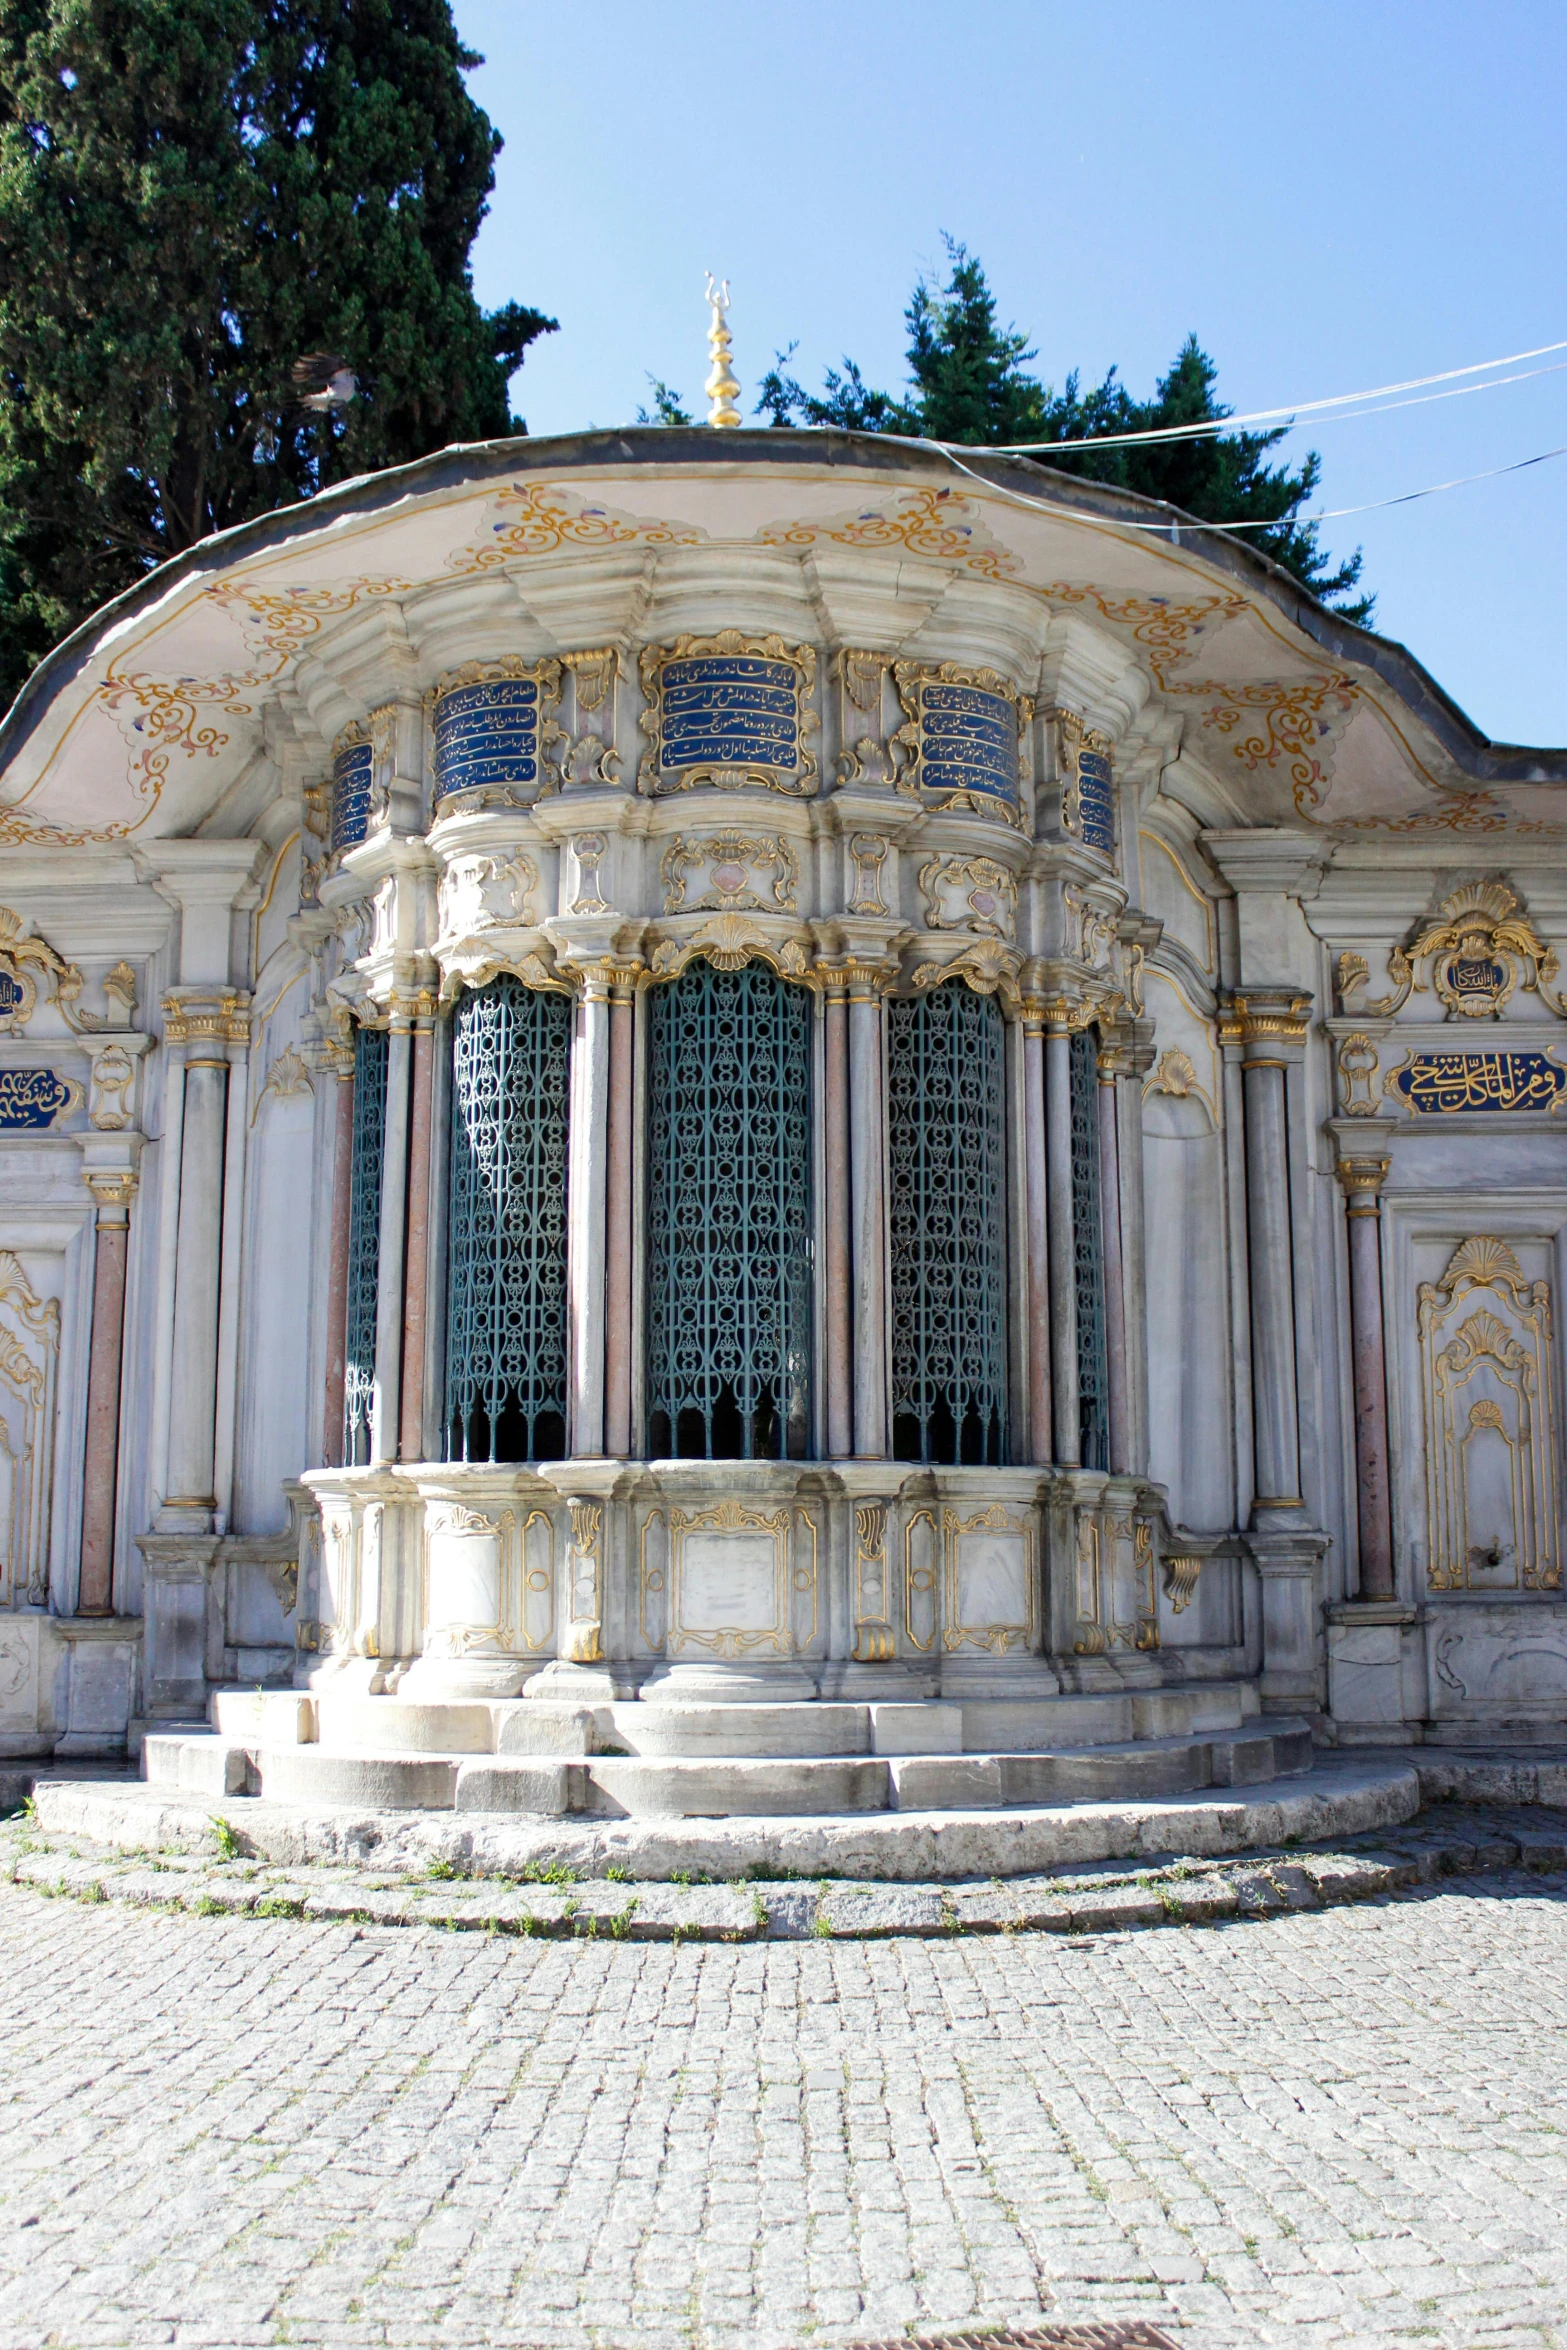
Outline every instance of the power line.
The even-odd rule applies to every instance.
[[[1193,525],[1204,530],[1237,531],[1295,528],[1389,508],[1473,483],[1496,478],[1567,455],[1567,444],[1507,465],[1431,485],[1393,497],[1343,509],[1327,510],[1307,516],[1207,521],[1197,517],[1150,522],[1107,516],[1023,495],[994,482],[957,457],[953,443],[926,442],[962,471],[997,496],[1058,518],[1088,522],[1103,527],[1109,518],[1117,528],[1174,533]]]
[[[1462,377],[1491,374],[1496,369],[1567,350],[1566,340],[1488,361],[1349,394],[1225,418],[1197,425],[1162,427],[1116,436],[1092,436],[1075,440],[1037,441],[998,445],[998,454],[1027,454],[1045,450],[1090,449],[1202,437],[1309,416],[1332,422],[1326,411],[1348,408],[1365,413],[1382,413],[1388,410],[1364,410],[1362,403],[1383,399],[1398,407],[1422,402],[1395,400],[1392,395],[1425,392],[1430,385],[1450,383]],[[1551,368],[1528,371],[1505,381],[1527,380],[1529,376],[1561,371]],[[1493,388],[1487,384],[1463,387],[1472,390]]]
[[[1163,427],[1122,434],[1093,435],[1086,438],[996,445],[998,454],[1048,453],[1170,443],[1214,438],[1236,430],[1251,419],[1226,417],[1179,427]],[[1567,360],[1545,368],[1532,368],[1485,382],[1465,384],[1446,390],[1314,418],[1312,428],[1370,417],[1487,391],[1558,372],[1567,372]],[[1274,428],[1287,431],[1295,427],[1291,424]]]

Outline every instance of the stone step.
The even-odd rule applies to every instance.
[[[395,1810],[448,1810],[631,1818],[814,1817],[884,1811],[961,1812],[1174,1797],[1216,1786],[1265,1783],[1312,1768],[1311,1732],[1305,1723],[1272,1719],[1247,1731],[1041,1752],[856,1754],[595,1754],[584,1757],[504,1755],[453,1748],[444,1753],[385,1751],[321,1744],[244,1746],[217,1732],[147,1738],[143,1774],[151,1785],[214,1796],[257,1795],[274,1802]]]
[[[496,1766],[483,1758],[453,1757],[453,1786],[473,1780],[486,1801],[471,1808],[421,1810],[341,1801],[227,1800],[135,1781],[36,1780],[39,1824],[46,1832],[139,1854],[159,1850],[214,1857],[234,1852],[288,1866],[311,1860],[337,1868],[366,1861],[424,1882],[452,1874],[548,1879],[813,1880],[842,1877],[924,1883],[1020,1878],[1033,1872],[1106,1860],[1122,1865],[1286,1847],[1329,1836],[1380,1832],[1411,1818],[1419,1806],[1421,1756],[1319,1753],[1309,1773],[1180,1795],[962,1811],[881,1811],[834,1815],[630,1818],[500,1807],[481,1776]],[[1552,1763],[1551,1793],[1567,1803],[1567,1761]],[[569,1780],[568,1770],[546,1763],[555,1787]]]
[[[643,1758],[803,1758],[1051,1753],[1178,1737],[1237,1734],[1257,1718],[1255,1690],[1245,1683],[1196,1683],[1144,1691],[1021,1697],[849,1702],[807,1699],[788,1702],[628,1701],[598,1704],[529,1700],[430,1700],[358,1694],[218,1691],[209,1703],[211,1721],[221,1736],[248,1747],[307,1745],[386,1755],[508,1754],[581,1758],[604,1754]]]

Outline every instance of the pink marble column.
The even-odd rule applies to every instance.
[[[1125,1294],[1122,1236],[1117,1105],[1117,1079],[1123,1054],[1113,1046],[1102,1048],[1097,1061],[1100,1157],[1101,1225],[1108,1379],[1109,1463],[1112,1473],[1125,1474],[1131,1466],[1126,1347]]]
[[[635,976],[628,972],[616,974],[611,990],[606,1189],[605,1344],[604,1447],[611,1457],[628,1458],[632,1448],[632,1379]]]
[[[1029,1457],[1034,1464],[1045,1465],[1053,1459],[1052,1420],[1049,1248],[1047,1196],[1043,1023],[1038,1008],[1031,1006],[1024,1012],[1023,1037],[1029,1388]]]
[[[886,1280],[885,1139],[881,993],[884,974],[878,966],[856,964],[849,973],[849,1138],[853,1335],[853,1421],[855,1458],[883,1459],[888,1453],[887,1399],[888,1389]]]
[[[830,1458],[846,1458],[852,1451],[850,1201],[848,1114],[847,1002],[841,973],[827,976],[824,993],[825,1280],[827,1403],[827,1450]]]
[[[1361,1599],[1390,1600],[1396,1596],[1391,1529],[1380,1246],[1379,1192],[1391,1165],[1387,1158],[1341,1159],[1336,1173],[1346,1194],[1354,1393]]]
[[[77,1614],[84,1616],[110,1616],[113,1612],[112,1578],[129,1205],[137,1181],[133,1172],[91,1173],[87,1179],[96,1201],[95,1265],[88,1386],[81,1557]]]
[[[432,1022],[426,1016],[416,1025],[412,1042],[409,1181],[405,1279],[403,1357],[400,1403],[399,1457],[408,1461],[422,1457],[430,1211],[431,1111],[434,1039]]]
[[[337,1084],[333,1113],[332,1182],[332,1214],[327,1311],[326,1365],[321,1456],[324,1466],[342,1466],[346,1363],[346,1337],[351,1205],[354,1099],[354,1062],[351,1048],[339,1048],[335,1060]]]

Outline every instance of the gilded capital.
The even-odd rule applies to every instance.
[[[127,1224],[131,1199],[137,1187],[138,1178],[135,1170],[124,1169],[108,1171],[89,1171],[85,1179],[97,1205],[97,1221],[100,1227],[111,1228]]]
[[[165,996],[163,1004],[166,1043],[244,1044],[249,1042],[249,994],[244,990],[228,989],[209,992],[193,991]]]
[[[1336,1165],[1336,1178],[1345,1192],[1350,1211],[1376,1213],[1377,1196],[1390,1171],[1391,1161],[1389,1156],[1341,1156]]]

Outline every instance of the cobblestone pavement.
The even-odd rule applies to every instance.
[[[550,1940],[276,1919],[181,1916],[0,1886],[0,2346],[512,2343],[648,2350],[836,2342],[963,2323],[1144,2317],[1198,2350],[1350,2344],[1567,2346],[1567,1878],[1501,1871],[1339,1908],[1159,1932],[728,1944]]]

